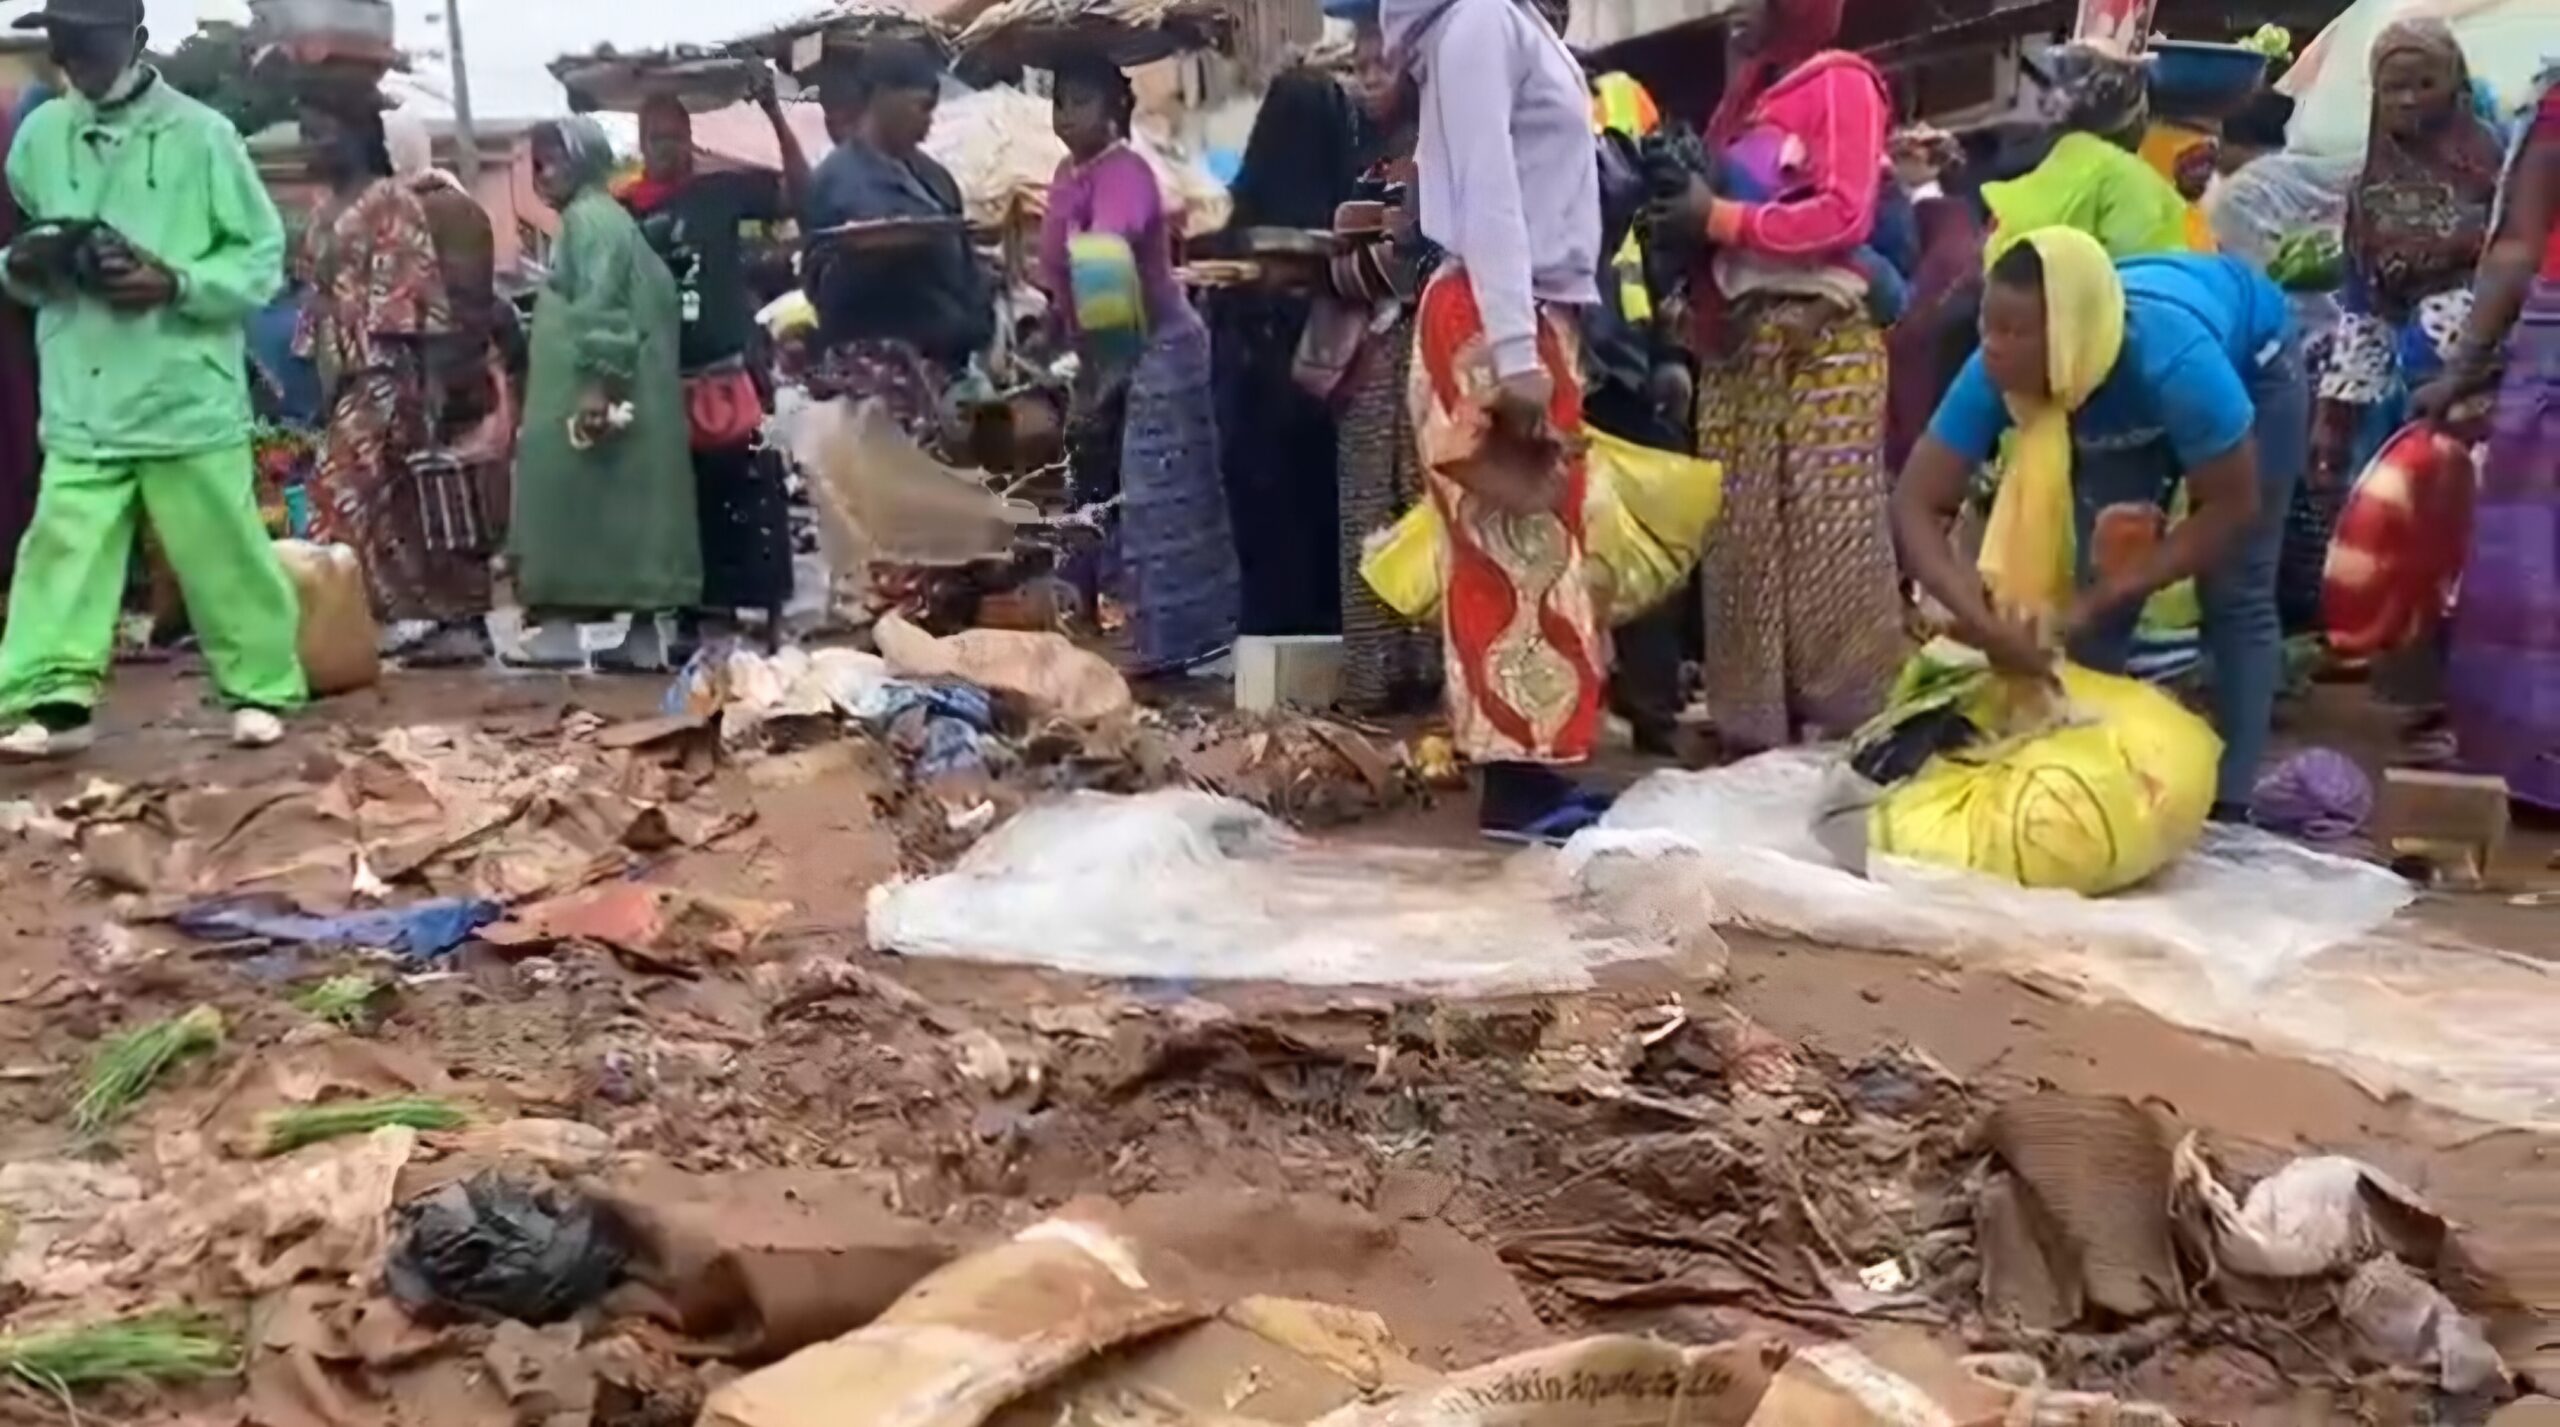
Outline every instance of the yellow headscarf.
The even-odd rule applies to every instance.
[[[2071,417],[2112,373],[2123,350],[2127,298],[2112,258],[2096,239],[2076,229],[2056,227],[2029,233],[2021,241],[2033,247],[2042,261],[2050,395],[2042,402],[2004,396],[2015,424],[2009,469],[1996,496],[1979,565],[1996,605],[2014,615],[2042,619],[2063,610],[2075,588]]]

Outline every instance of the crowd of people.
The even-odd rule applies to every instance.
[[[2022,145],[1968,162],[1948,135],[1896,128],[1887,79],[1838,43],[1843,0],[1750,0],[1732,15],[1722,98],[1693,130],[1568,46],[1566,0],[1326,0],[1357,34],[1351,64],[1282,74],[1246,146],[1229,234],[1188,243],[1132,133],[1131,82],[1099,53],[1055,67],[1054,127],[1065,148],[1033,255],[1049,341],[1070,359],[1072,492],[1109,530],[1067,573],[1141,677],[1197,671],[1246,634],[1341,636],[1344,706],[1380,716],[1437,706],[1484,780],[1483,829],[1503,839],[1556,840],[1607,806],[1574,779],[1614,705],[1650,752],[1666,749],[1692,663],[1725,756],[1847,735],[1878,713],[1929,613],[2005,668],[2128,667],[2151,612],[2191,584],[2224,759],[2220,808],[2237,817],[2266,754],[2291,629],[2293,546],[2324,541],[2341,486],[2413,414],[2488,441],[2459,610],[2427,646],[2411,754],[2460,759],[2560,807],[2560,96],[2548,85],[2522,120],[2473,87],[2459,42],[2441,22],[2395,24],[2373,46],[2370,149],[2342,197],[2347,277],[2335,330],[2316,330],[2250,251],[2218,251],[2210,214],[2282,140],[2243,115],[2221,142],[2154,114],[2143,64],[2095,43],[2060,46],[2036,66],[2049,122]],[[87,743],[139,518],[156,529],[240,741],[268,743],[303,697],[292,599],[253,497],[243,334],[281,288],[318,396],[309,533],[359,552],[393,652],[418,665],[484,662],[495,567],[511,577],[531,663],[663,670],[698,621],[784,606],[794,571],[784,469],[758,439],[782,375],[817,398],[875,402],[923,444],[945,440],[947,393],[996,338],[1001,300],[951,175],[922,150],[947,78],[932,49],[885,40],[821,84],[832,151],[812,167],[767,85],[781,172],[702,171],[681,104],[643,113],[640,173],[622,177],[603,129],[580,117],[534,132],[535,176],[560,226],[522,337],[495,289],[488,219],[369,87],[308,93],[301,126],[326,195],[292,243],[236,134],[151,69],[137,0],[49,0],[40,14],[64,90],[16,121],[6,279],[36,334],[0,322],[0,371],[41,370],[41,453],[0,382],[0,519],[34,493],[0,642],[0,757],[57,757]],[[1698,453],[1722,467],[1725,505],[1690,596],[1651,610],[1608,609],[1593,591],[1584,526],[1588,431]],[[1994,605],[1962,539],[1988,478],[2063,492],[2081,555],[2078,597],[2057,627]],[[1446,532],[1439,613],[1420,629],[1386,609],[1359,573],[1372,534],[1426,505]],[[755,317],[776,286],[743,235],[797,225],[796,284],[817,317],[807,352],[780,361]],[[2101,522],[2127,508],[2158,512],[2159,534],[2129,566],[2093,562]],[[1260,275],[1212,292],[1186,287],[1181,262],[1223,249]],[[1309,253],[1252,249],[1255,234],[1324,229],[1337,240]]]

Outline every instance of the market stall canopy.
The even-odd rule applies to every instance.
[[[2370,56],[2373,43],[2388,23],[2404,18],[2435,16],[2448,21],[2463,44],[2474,78],[2493,86],[2501,110],[2514,110],[2532,99],[2534,81],[2547,64],[2560,60],[2560,5],[2551,0],[2357,0],[2308,47],[2277,87],[2300,104],[2289,132],[2291,150],[2316,157],[2339,158],[2362,155],[2367,143],[2371,103]]]
[[[1148,64],[1188,51],[1229,48],[1233,40],[1234,18],[1229,9],[1206,0],[1004,0],[977,17],[962,33],[958,46],[969,59],[988,68],[1053,68],[1067,52],[1098,48],[1125,68]]]

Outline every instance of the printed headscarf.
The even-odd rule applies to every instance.
[[[609,135],[594,118],[581,115],[552,121],[542,126],[562,152],[567,173],[580,193],[607,185],[617,162]]]
[[[2383,315],[2396,317],[2443,285],[2449,275],[2469,272],[2490,239],[2505,151],[2501,137],[2477,115],[2466,56],[2452,28],[2439,18],[2421,17],[2392,22],[2376,38],[2371,55],[2375,92],[2366,163],[2349,195],[2345,240],[2350,259],[2360,267]],[[2448,109],[2439,123],[2419,136],[2390,135],[2383,122],[2379,77],[2385,63],[2409,57],[2434,66],[2443,84]]]
[[[1708,125],[1706,139],[1711,149],[1721,150],[1740,135],[1759,99],[1791,72],[1836,44],[1843,22],[1846,0],[1767,0],[1766,31],[1759,50],[1727,77],[1726,88]]]

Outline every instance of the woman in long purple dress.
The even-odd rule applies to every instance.
[[[1051,183],[1042,239],[1042,272],[1062,334],[1074,341],[1088,367],[1111,368],[1126,390],[1119,465],[1121,503],[1115,533],[1119,591],[1128,610],[1138,672],[1150,676],[1178,674],[1212,659],[1232,645],[1240,622],[1240,579],[1219,455],[1210,337],[1173,274],[1177,215],[1168,212],[1150,165],[1127,141],[1134,97],[1125,74],[1099,53],[1063,60],[1054,76],[1055,128],[1070,152]],[[1077,317],[1076,241],[1089,238],[1118,239],[1133,273],[1143,346],[1132,359]]]
[[[2495,239],[2479,271],[2474,309],[2444,378],[2418,393],[2413,403],[2422,414],[2441,415],[2465,398],[2496,390],[2496,400],[2448,666],[2448,703],[2463,764],[2505,777],[2516,799],[2560,811],[2560,69],[2547,75],[2529,132],[2510,162]]]

